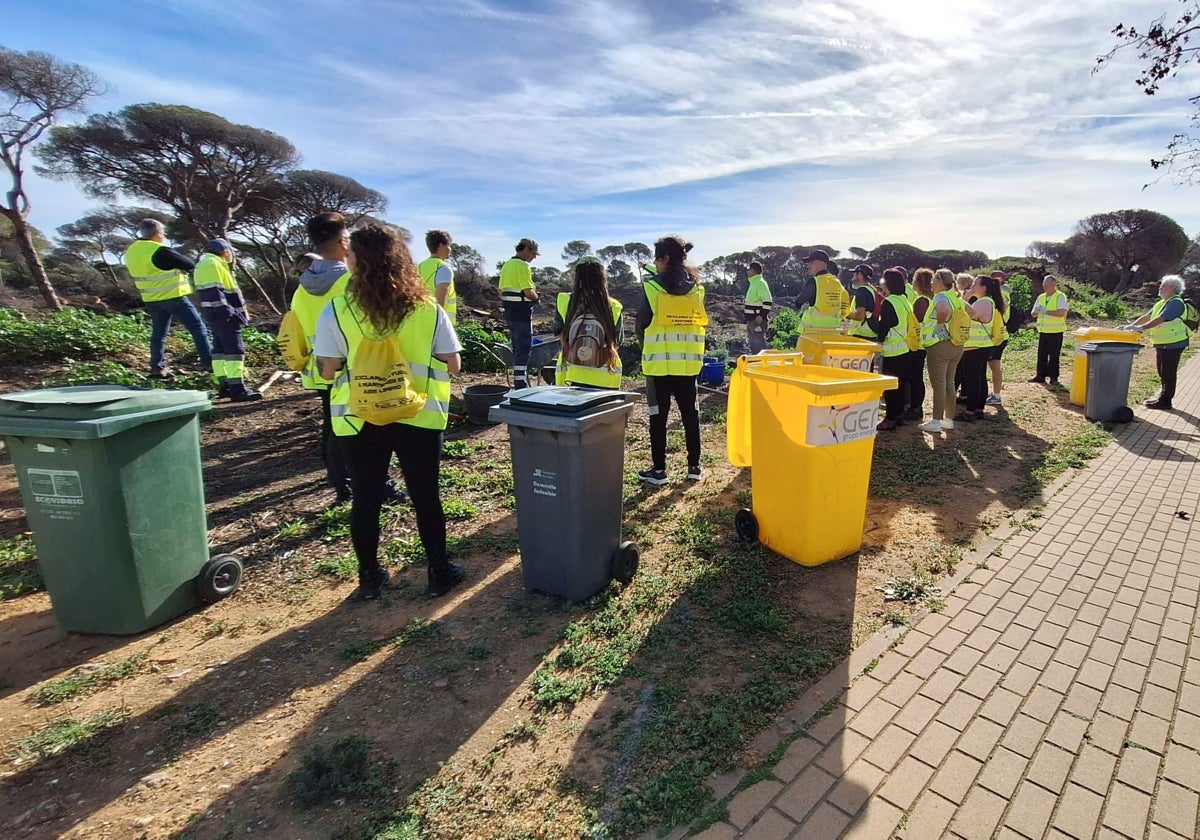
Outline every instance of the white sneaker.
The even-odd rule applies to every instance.
[[[955,420],[947,418],[941,421],[941,429],[944,431],[953,430],[955,426]]]
[[[987,405],[997,406],[1002,405],[1002,399],[1000,394],[996,393],[992,393],[986,398],[985,403]]]
[[[921,431],[932,433],[940,433],[943,427],[941,421],[935,419],[919,424],[918,427]]]

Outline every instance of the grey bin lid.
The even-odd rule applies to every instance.
[[[71,439],[90,439],[107,437],[149,422],[205,411],[212,407],[208,392],[201,391],[142,389],[118,386],[94,385],[34,390],[0,395],[0,434]]]
[[[1079,349],[1086,353],[1128,353],[1135,354],[1141,350],[1141,344],[1129,342],[1105,341],[1098,341],[1096,342],[1086,342],[1079,345]]]
[[[579,433],[592,426],[624,419],[632,409],[631,403],[638,397],[634,393],[611,390],[602,390],[564,386],[538,386],[510,392],[506,400],[490,409],[489,417],[492,421],[556,432]]]

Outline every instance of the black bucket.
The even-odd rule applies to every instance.
[[[489,409],[502,401],[510,389],[504,385],[497,385],[486,384],[468,386],[464,389],[463,396],[469,422],[478,425],[495,425],[489,418]]]

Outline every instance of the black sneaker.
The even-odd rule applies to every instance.
[[[923,418],[923,411],[918,408],[911,408],[904,411],[901,419],[905,421],[921,421]]]
[[[639,480],[652,485],[659,486],[667,484],[668,480],[665,470],[657,470],[650,468],[638,472],[638,476]]]
[[[390,574],[386,569],[380,568],[373,582],[369,584],[361,584],[346,600],[356,602],[378,600],[381,596],[384,587],[390,579]]]
[[[393,484],[387,486],[383,502],[384,505],[395,505],[404,504],[409,501],[409,495],[404,491]]]
[[[699,466],[694,466],[689,468],[685,476],[686,480],[699,481],[703,479],[703,469]]]
[[[447,593],[465,578],[465,571],[462,566],[457,563],[451,561],[446,563],[446,568],[439,571],[430,568],[428,572],[428,584],[424,594],[433,597],[438,597]]]
[[[1171,402],[1158,399],[1145,401],[1144,405],[1148,408],[1162,410],[1172,410],[1172,406]]]
[[[244,402],[257,401],[262,399],[263,395],[255,391],[250,391],[243,386],[239,389],[236,385],[230,389],[229,398],[234,402]]]

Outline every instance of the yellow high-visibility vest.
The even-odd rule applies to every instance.
[[[162,270],[154,266],[152,259],[155,252],[164,246],[155,240],[138,240],[133,242],[125,252],[123,260],[143,301],[150,302],[170,300],[190,294],[192,290],[187,274],[177,269]]]
[[[427,287],[436,300],[436,275],[441,266],[446,265],[445,260],[432,256],[418,264],[418,270]],[[453,279],[448,285],[445,301],[442,305],[452,324],[457,324],[457,295]]]
[[[315,295],[300,286],[295,290],[290,305],[302,325],[310,349],[315,345],[316,323],[321,313],[332,300],[345,294],[351,273],[346,270],[323,295]],[[308,368],[301,373],[303,387],[310,390],[325,390],[331,388],[331,380],[326,380],[320,376],[315,354],[310,357]]]

